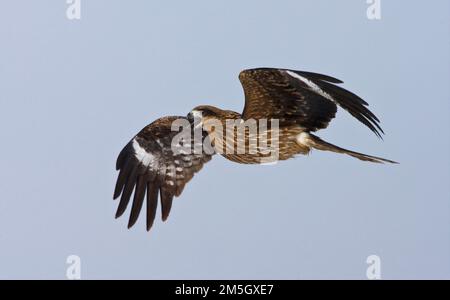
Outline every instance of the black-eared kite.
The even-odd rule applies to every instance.
[[[116,219],[124,213],[134,192],[128,228],[132,227],[137,220],[145,199],[147,230],[151,229],[155,218],[159,197],[163,222],[168,218],[173,198],[180,196],[185,186],[202,167],[217,153],[234,162],[245,164],[257,164],[285,160],[300,154],[307,154],[313,149],[346,154],[364,161],[379,163],[396,163],[393,161],[348,150],[334,145],[323,140],[311,133],[326,128],[335,115],[339,105],[381,138],[382,131],[379,119],[367,108],[368,104],[355,94],[338,86],[342,81],[329,76],[309,72],[269,68],[243,70],[239,76],[245,95],[245,104],[242,114],[205,105],[196,107],[186,116],[163,117],[142,129],[124,148],[119,154],[115,169],[120,170],[113,197],[120,200],[116,214]],[[174,142],[183,130],[189,133],[189,138],[182,138]],[[241,123],[246,126],[240,135],[237,129]],[[184,127],[173,126],[175,122],[185,123]],[[200,138],[194,138],[196,130],[200,130]],[[243,146],[238,152],[237,148],[240,141]],[[272,156],[272,161],[263,159]],[[255,130],[250,129],[254,124]]]

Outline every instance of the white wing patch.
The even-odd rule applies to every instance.
[[[301,81],[307,85],[312,91],[331,101],[336,103],[335,99],[329,94],[327,93],[323,90],[316,84],[310,80],[298,74],[291,71],[285,71],[287,74]]]
[[[145,149],[140,146],[136,139],[133,139],[133,143],[132,143],[135,154],[136,159],[138,160],[144,165],[151,168],[152,169],[156,169],[157,163],[157,161],[154,155],[145,151]]]

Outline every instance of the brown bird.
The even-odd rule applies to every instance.
[[[116,169],[120,171],[115,188],[114,199],[121,197],[115,218],[120,217],[125,211],[132,195],[134,193],[128,228],[132,227],[137,220],[146,197],[147,230],[151,229],[155,218],[159,196],[161,205],[162,221],[166,220],[171,209],[173,198],[180,196],[185,186],[202,167],[217,153],[234,162],[245,164],[271,163],[291,158],[298,154],[308,154],[312,148],[346,154],[364,161],[379,163],[397,163],[393,161],[344,149],[324,141],[310,132],[326,128],[335,115],[339,105],[380,137],[383,132],[379,124],[379,119],[367,108],[368,104],[358,96],[336,85],[344,82],[335,78],[315,73],[282,69],[261,68],[242,71],[239,76],[245,95],[245,106],[242,114],[205,105],[196,107],[185,117],[166,117],[159,119],[142,129],[125,147],[118,156]]]

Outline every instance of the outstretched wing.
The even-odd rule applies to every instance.
[[[380,137],[383,132],[379,124],[378,118],[367,108],[368,104],[358,96],[336,85],[343,82],[330,76],[307,72],[282,69],[260,68],[241,71],[239,77],[245,93],[245,107],[242,115],[244,119],[279,119],[281,124],[295,123],[310,131],[326,128],[331,120],[335,117],[338,105],[346,110]]]
[[[125,211],[130,201],[134,189],[134,194],[128,226],[129,229],[136,223],[146,195],[147,203],[147,230],[151,229],[156,213],[159,194],[161,204],[162,220],[166,220],[170,212],[173,198],[181,194],[185,186],[212,156],[206,153],[199,143],[203,143],[203,138],[198,140],[194,139],[192,126],[185,117],[166,117],[158,120],[141,130],[125,147],[118,156],[116,169],[120,171],[115,188],[114,199],[121,197],[116,214],[116,218],[120,217]],[[182,127],[177,131],[172,131],[172,125],[175,120],[185,124],[184,129],[187,136],[182,134]]]

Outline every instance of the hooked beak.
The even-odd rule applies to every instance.
[[[194,116],[192,112],[189,112],[189,114],[187,116],[188,121],[192,124],[194,124],[195,120]]]
[[[194,126],[194,129],[197,129],[202,128],[203,124],[202,123],[202,116],[201,112],[195,111],[191,111],[187,116],[188,121]]]

